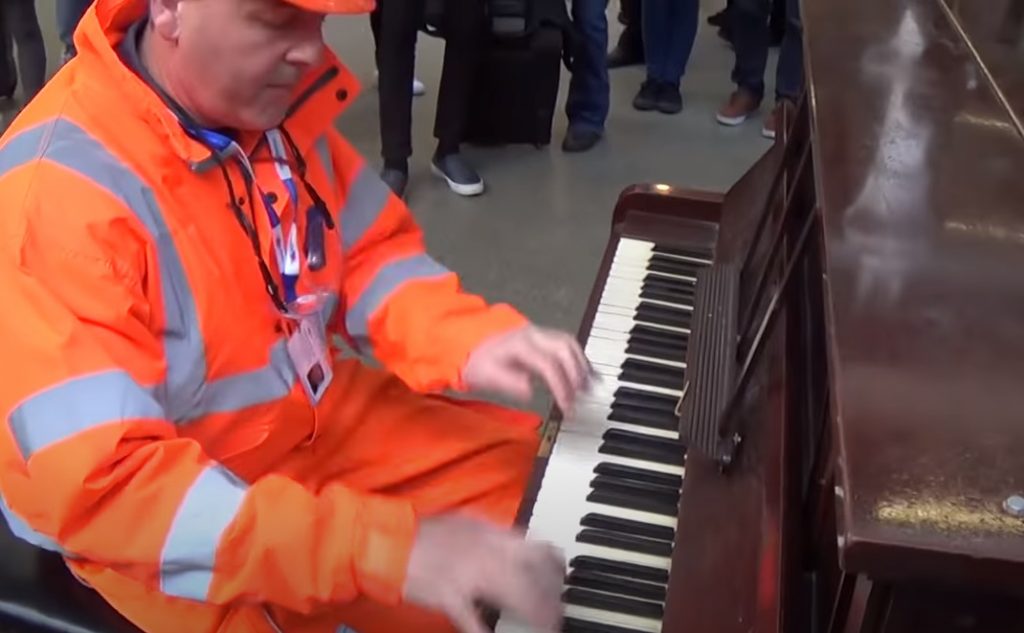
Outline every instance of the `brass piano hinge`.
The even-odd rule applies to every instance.
[[[684,387],[675,407],[675,413],[676,417],[681,418],[682,416],[682,408],[689,389],[690,383],[688,380],[684,385]]]

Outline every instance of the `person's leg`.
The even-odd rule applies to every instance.
[[[457,511],[488,519],[502,526],[511,526],[531,475],[539,441],[537,416],[479,402],[465,402],[413,393],[394,377],[353,363],[339,367],[335,379],[346,395],[334,420],[324,420],[320,433],[311,445],[297,451],[276,470],[317,489],[337,481],[358,490],[410,498],[419,517]],[[275,610],[274,615],[283,630],[304,633],[333,631],[342,623],[361,633],[391,633],[398,630],[428,633],[453,630],[443,618],[409,606],[390,608],[362,599],[309,617]]]
[[[377,56],[379,75],[379,118],[384,164],[382,176],[389,186],[400,196],[404,193],[408,170],[407,162],[412,153],[411,137],[412,117],[412,83],[414,75],[416,40],[423,9],[423,0],[400,0],[382,2]]]
[[[7,6],[8,27],[17,49],[18,70],[23,89],[25,103],[31,100],[42,87],[46,79],[46,51],[36,12],[34,0],[4,0]]]
[[[380,50],[380,36],[382,4],[386,0],[377,0],[374,10],[370,14],[370,20],[371,30],[374,42],[375,60],[375,67],[379,68],[380,62],[379,56]],[[413,96],[420,96],[424,94],[426,90],[425,85],[418,79],[414,75],[413,82]],[[379,72],[375,72],[375,82],[379,82]]]
[[[70,58],[75,52],[73,37],[74,31],[92,0],[57,0],[56,9],[56,14],[59,38],[64,46],[65,59]]]
[[[678,113],[682,108],[682,99],[680,89],[681,80],[685,72],[697,33],[699,8],[699,0],[671,0],[665,15],[665,24],[667,35],[665,39],[666,47],[657,78],[661,84],[661,89],[657,98],[656,108],[663,113],[670,114]]]
[[[566,104],[566,112],[569,122],[569,129],[562,147],[568,151],[584,151],[595,144],[603,132],[609,109],[610,88],[606,55],[608,43],[607,0],[572,0],[572,15],[577,46]]]
[[[473,168],[466,162],[460,153],[460,146],[464,139],[472,93],[481,64],[487,39],[487,34],[483,0],[448,0],[444,6],[443,27],[446,39],[442,73],[439,89],[434,131],[438,143],[432,163],[434,172],[445,179],[452,190],[461,195],[476,195],[483,192],[483,181]]]
[[[761,134],[774,140],[781,115],[780,109],[796,103],[802,93],[804,80],[802,38],[802,28],[799,10],[799,0],[774,0],[778,3],[786,2],[786,16],[785,31],[776,68],[776,106],[771,115],[765,119]]]
[[[733,0],[730,5],[730,23],[732,30],[735,62],[731,78],[737,87],[727,103],[719,112],[717,116],[718,121],[725,125],[739,125],[758,109],[764,93],[764,73],[767,61],[769,42],[768,22],[770,10],[770,0]]]
[[[639,110],[646,111],[655,109],[665,75],[664,60],[671,43],[668,39],[671,35],[671,31],[667,26],[666,22],[671,11],[671,5],[675,0],[642,0],[642,17],[646,70],[646,77],[633,101],[634,107]]]
[[[608,54],[607,62],[608,68],[614,68],[645,63],[642,21],[642,0],[621,0],[621,14],[623,18],[624,28],[620,35],[616,47]]]
[[[454,512],[471,514],[503,526],[511,526],[529,481],[539,443],[539,417],[485,403],[460,401],[414,393],[394,376],[351,360],[339,362],[335,369],[333,402],[326,402],[315,439],[294,449],[266,471],[291,478],[315,492],[330,484],[341,484],[358,491],[410,498],[419,517]],[[127,617],[149,633],[201,632],[206,633],[275,633],[261,605],[248,604],[223,608],[168,596],[143,584],[87,562],[71,562],[72,569]],[[412,606],[392,607],[359,598],[348,604],[321,606],[310,616],[270,607],[275,626],[290,633],[336,633],[345,624],[358,633],[437,633],[454,631],[447,619]]]
[[[0,98],[10,99],[16,90],[18,81],[17,67],[13,57],[13,43],[7,23],[7,7],[0,1],[0,47],[3,47],[0,51]]]

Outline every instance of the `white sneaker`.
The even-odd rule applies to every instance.
[[[426,91],[425,84],[417,78],[414,77],[412,84],[412,92],[413,96],[420,96],[424,95]],[[375,70],[374,77],[374,84],[376,87],[379,83],[379,71]]]

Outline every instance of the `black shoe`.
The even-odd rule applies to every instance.
[[[607,67],[610,69],[644,64],[644,57],[642,52],[630,51],[625,49],[621,46],[616,46],[613,50],[608,53],[607,60]]]
[[[393,168],[385,167],[380,174],[381,178],[394,193],[401,199],[404,195],[408,180],[408,172]]]
[[[633,107],[640,111],[649,111],[656,109],[659,93],[659,83],[651,79],[644,81],[633,101]]]
[[[562,147],[563,151],[572,153],[588,151],[595,146],[602,136],[602,132],[598,130],[576,126],[577,127],[570,126],[563,140]]]
[[[434,174],[444,179],[452,191],[462,196],[475,196],[484,192],[484,184],[482,179],[479,175],[463,158],[458,152],[441,157],[435,156],[432,160],[431,168]]]
[[[679,86],[667,83],[659,83],[658,92],[655,107],[659,112],[666,114],[676,114],[680,112],[683,106],[681,94]]]

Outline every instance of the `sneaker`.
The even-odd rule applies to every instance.
[[[593,128],[570,125],[563,140],[562,147],[563,152],[574,153],[587,151],[595,146],[602,136],[602,132]]]
[[[444,179],[452,191],[462,196],[475,196],[484,192],[484,184],[482,179],[479,175],[463,158],[458,152],[441,157],[435,156],[431,162],[431,169],[435,175]]]
[[[679,86],[668,83],[661,83],[659,87],[655,106],[658,111],[665,114],[677,114],[682,110],[683,106],[681,92]]]
[[[638,92],[633,101],[633,106],[636,110],[643,111],[648,111],[653,110],[657,107],[657,103],[660,92],[660,85],[657,81],[650,79],[646,79],[642,84]]]
[[[766,138],[775,140],[778,127],[782,124],[784,117],[784,110],[794,107],[790,101],[784,100],[779,100],[775,107],[769,115],[765,117],[762,127],[762,135]]]
[[[413,96],[420,96],[424,95],[426,91],[425,84],[417,78],[414,77],[412,84],[412,92]],[[379,71],[374,71],[374,84],[375,86],[379,85]]]
[[[398,198],[403,198],[408,182],[408,172],[397,169],[386,167],[381,172],[380,177],[384,182],[395,194]]]
[[[757,111],[760,105],[760,100],[748,91],[741,88],[734,91],[731,95],[728,101],[719,111],[716,115],[716,119],[720,124],[728,126],[736,126],[741,124]]]

